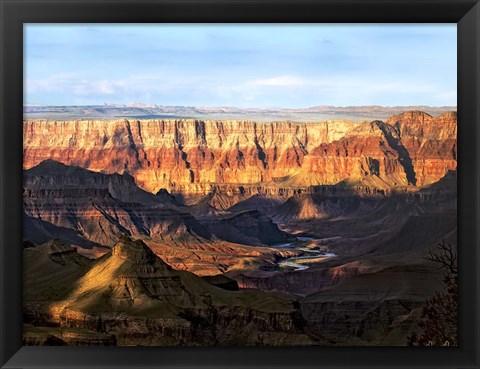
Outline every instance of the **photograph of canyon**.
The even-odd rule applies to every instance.
[[[303,25],[116,24],[24,24],[23,213],[24,345],[105,346],[457,346],[457,164],[456,25],[307,24]]]

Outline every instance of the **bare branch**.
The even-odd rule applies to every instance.
[[[454,275],[458,275],[457,262],[457,258],[456,251],[451,244],[450,244],[443,241],[437,245],[438,249],[436,252],[429,250],[428,256],[423,259],[425,259],[436,263],[440,265],[440,268],[446,269],[450,274]]]

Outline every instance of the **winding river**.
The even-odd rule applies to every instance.
[[[330,258],[336,256],[336,254],[329,252],[323,252],[319,250],[312,249],[305,247],[299,245],[294,243],[284,243],[282,244],[273,245],[270,247],[274,248],[288,250],[299,250],[304,252],[304,255],[300,256],[286,258],[278,262],[278,266],[287,269],[293,269],[297,271],[301,270],[305,270],[311,267],[307,264],[301,263],[307,260],[311,260],[323,258]],[[315,240],[314,238],[306,237],[297,237],[298,241],[302,241],[302,242]]]

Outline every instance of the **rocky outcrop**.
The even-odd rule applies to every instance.
[[[232,216],[212,218],[201,222],[209,229],[211,233],[224,240],[234,243],[256,246],[267,245],[271,245],[295,240],[295,238],[279,230],[277,225],[273,223],[271,219],[256,210],[252,210],[239,213]]]
[[[445,113],[435,118],[425,113],[418,111],[408,112],[390,118],[385,122],[396,129],[394,134],[408,153],[415,176],[415,184],[418,186],[424,186],[436,182],[441,178],[450,170],[456,169],[457,155],[457,112],[451,112]]]
[[[422,112],[411,112],[389,118],[386,123],[379,121],[357,125],[343,122],[303,123],[282,122],[260,123],[249,121],[166,120],[72,121],[61,122],[47,121],[25,121],[23,125],[24,139],[24,168],[31,168],[47,158],[97,171],[112,173],[130,173],[141,187],[155,194],[161,187],[179,193],[210,193],[211,187],[220,184],[250,185],[269,182],[274,187],[295,188],[321,184],[335,184],[342,181],[363,182],[379,188],[406,185],[421,186],[437,181],[450,169],[456,169],[456,113],[446,113],[436,118]]]
[[[111,247],[119,236],[126,234],[160,241],[164,240],[175,243],[184,243],[190,240],[209,239],[212,235],[190,214],[163,207],[148,207],[138,204],[124,203],[112,197],[107,190],[85,189],[69,188],[71,189],[24,189],[24,210],[26,215],[25,222],[27,226],[37,226],[43,233],[36,234],[26,227],[24,236],[40,243],[52,224],[60,234],[56,236],[65,236],[73,241],[72,229],[78,236],[78,240],[82,246],[89,247],[92,243]]]
[[[84,330],[114,335],[117,345],[276,345],[311,344],[312,340],[302,331],[304,323],[298,310],[290,299],[268,295],[259,291],[231,291],[217,287],[191,273],[174,270],[159,258],[141,241],[133,241],[124,235],[110,253],[83,268],[83,274],[71,283],[72,276],[67,278],[70,283],[58,289],[62,282],[61,275],[71,273],[70,268],[62,266],[50,258],[54,248],[45,246],[30,251],[26,248],[25,256],[32,256],[32,252],[45,259],[42,269],[26,270],[26,279],[40,278],[43,283],[26,284],[24,312],[26,323],[42,327],[49,326]],[[56,274],[55,286],[49,285],[52,269]]]
[[[138,188],[130,175],[96,173],[77,167],[73,167],[52,161],[48,161],[24,172],[24,213],[25,237],[40,243],[50,234],[73,241],[82,246],[91,247],[92,243],[111,247],[121,235],[125,234],[157,240],[166,240],[170,242],[184,243],[190,240],[208,239],[212,236],[191,214],[176,210],[174,200],[163,192],[153,195]]]
[[[308,221],[314,219],[324,219],[344,214],[348,214],[353,212],[359,208],[361,202],[361,198],[355,194],[348,196],[322,195],[317,194],[299,194],[291,197],[283,204],[274,209],[273,214],[273,218],[276,222],[287,224],[291,222],[302,221]]]
[[[91,260],[76,253],[72,247],[64,242],[57,239],[55,239],[38,246],[24,249],[23,254],[23,277],[24,283],[23,298],[25,302],[53,300],[68,293],[71,287],[77,280],[83,276],[92,264]],[[38,309],[33,305],[31,311],[33,312]],[[31,320],[35,321],[35,314],[32,314]]]
[[[160,191],[156,196],[139,188],[136,184],[134,178],[126,172],[122,174],[115,173],[107,175],[108,174],[94,172],[75,166],[68,166],[53,160],[49,159],[42,162],[38,165],[25,172],[23,180],[24,188],[33,190],[38,189],[59,189],[96,190],[102,190],[106,192],[112,197],[124,202],[133,203],[137,203],[145,205],[157,204],[161,201],[165,204],[174,204],[174,197],[169,198],[165,196],[165,191]]]

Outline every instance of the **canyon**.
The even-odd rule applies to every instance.
[[[415,326],[424,300],[440,289],[442,276],[425,257],[441,241],[456,245],[457,173],[457,113],[447,111],[435,117],[420,111],[408,111],[382,120],[355,122],[343,120],[302,123],[286,121],[264,122],[241,120],[148,119],[90,120],[27,120],[23,121],[24,149],[24,241],[26,334],[24,344],[187,345],[405,345],[407,332]],[[304,260],[305,268],[289,268],[287,261]]]

